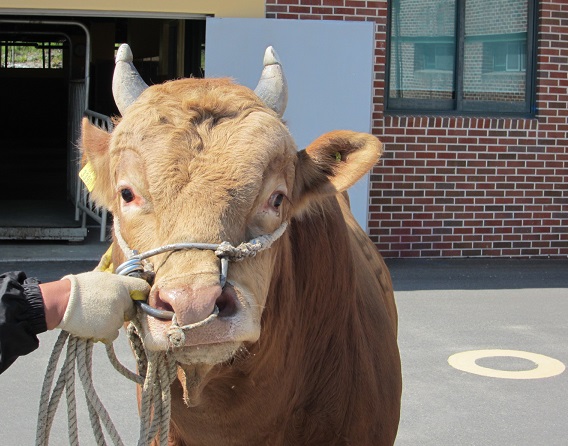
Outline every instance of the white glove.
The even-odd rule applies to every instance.
[[[133,299],[139,300],[146,297],[151,289],[148,283],[141,279],[95,271],[74,275],[68,275],[62,278],[71,281],[71,288],[69,300],[65,313],[58,327],[78,337],[87,338],[106,343],[110,343],[118,337],[119,331],[125,321],[132,319],[136,313]]]

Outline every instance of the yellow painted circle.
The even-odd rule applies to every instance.
[[[563,373],[565,369],[565,365],[558,360],[544,355],[522,351],[514,350],[504,350],[495,349],[491,350],[477,350],[461,352],[453,355],[448,358],[448,363],[453,367],[459,370],[483,376],[508,379],[536,379],[552,377]],[[482,358],[487,358],[489,357],[512,357],[524,359],[534,362],[537,366],[536,368],[524,371],[506,371],[480,366],[475,362]]]

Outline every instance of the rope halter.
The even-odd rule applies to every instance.
[[[272,233],[261,236],[242,243],[235,247],[225,240],[219,244],[199,243],[176,243],[166,245],[140,253],[130,249],[121,234],[119,220],[115,216],[114,225],[115,235],[119,246],[128,259],[116,268],[116,274],[123,275],[132,275],[146,278],[152,276],[154,272],[152,263],[143,261],[149,258],[166,252],[192,249],[205,250],[212,250],[221,261],[220,280],[221,288],[224,288],[227,280],[229,262],[237,262],[249,257],[254,257],[259,252],[267,249],[285,233],[288,223],[284,222]],[[180,326],[173,311],[162,310],[152,307],[147,302],[135,300],[135,303],[147,314],[158,319],[171,320],[172,323],[167,332],[170,343],[175,347],[182,347],[185,343],[185,331],[200,327],[210,323],[218,316],[219,308],[215,305],[213,312],[206,318],[196,323]]]

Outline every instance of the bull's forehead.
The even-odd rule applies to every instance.
[[[268,178],[275,175],[283,178],[288,188],[292,187],[296,147],[287,129],[278,117],[261,102],[252,91],[225,80],[218,81],[187,79],[151,87],[131,106],[113,134],[111,146],[112,167],[117,176],[128,174],[143,177],[143,183],[156,206],[165,201],[169,204],[180,196],[185,200],[199,199],[204,192],[216,203],[236,202],[240,207],[251,206]]]
[[[278,152],[289,150],[293,143],[288,131],[274,112],[266,107],[250,89],[235,84],[225,79],[183,79],[149,87],[129,109],[114,133],[114,149],[133,148],[150,157],[170,152],[195,154],[204,150],[221,157],[224,153],[230,158],[232,148],[242,158],[244,154],[239,151],[240,145],[247,145],[248,162],[260,162],[264,159],[269,159]]]

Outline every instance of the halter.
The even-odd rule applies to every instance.
[[[119,220],[115,216],[114,223],[114,231],[119,246],[128,259],[116,268],[116,274],[123,275],[141,275],[153,273],[153,265],[149,262],[142,262],[150,257],[166,252],[193,249],[214,251],[215,255],[221,260],[220,280],[221,288],[225,286],[227,279],[229,261],[237,262],[249,257],[254,257],[259,252],[269,248],[277,240],[282,236],[287,227],[288,223],[284,222],[272,233],[261,236],[242,243],[235,247],[225,240],[219,244],[199,243],[178,243],[166,245],[140,253],[130,248],[121,234]],[[151,316],[159,319],[172,320],[176,323],[174,312],[155,308],[145,302],[136,300],[136,304],[146,313]],[[219,310],[216,305],[212,314],[205,319],[194,324],[182,327],[187,329],[196,328],[210,322],[217,316]]]

